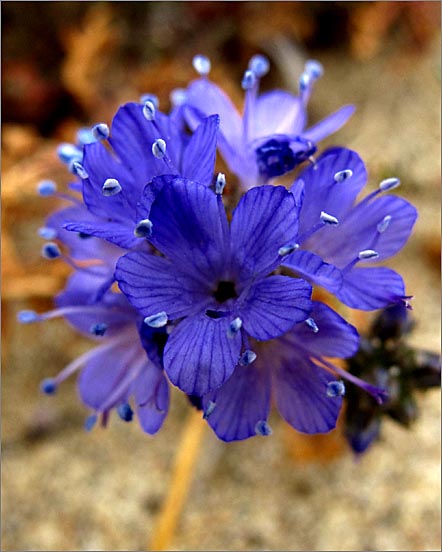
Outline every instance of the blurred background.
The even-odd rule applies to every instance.
[[[440,2],[322,2],[2,2],[2,414],[3,458],[2,483],[2,550],[139,550],[148,547],[156,517],[169,487],[172,464],[189,405],[179,393],[173,393],[171,412],[161,432],[151,439],[136,426],[113,420],[108,429],[85,433],[82,426],[87,413],[77,398],[75,381],[69,381],[51,398],[39,394],[40,379],[53,375],[91,345],[59,320],[36,326],[19,326],[15,316],[20,309],[50,310],[53,295],[62,288],[69,269],[58,261],[50,263],[40,258],[41,239],[36,232],[58,201],[37,196],[36,185],[42,178],[52,178],[62,187],[70,178],[54,152],[59,141],[74,141],[78,128],[110,120],[120,104],[149,91],[159,96],[161,109],[168,111],[170,91],[195,77],[190,60],[199,52],[212,58],[212,78],[241,103],[240,79],[251,55],[260,52],[270,57],[271,71],[262,82],[263,88],[284,87],[295,92],[305,59],[320,59],[326,75],[318,82],[310,104],[311,123],[349,102],[358,109],[346,127],[327,142],[356,149],[368,164],[371,190],[386,176],[400,176],[402,185],[398,192],[418,207],[420,216],[410,243],[390,264],[402,273],[413,301],[416,328],[409,341],[415,346],[438,352],[440,345]],[[274,415],[271,419],[274,435],[226,445],[208,431],[204,436],[191,489],[170,548],[177,550],[435,550],[440,548],[440,398],[437,389],[418,396],[419,418],[409,431],[389,421],[383,423],[381,440],[356,461],[338,429],[326,436],[308,437],[297,434]],[[359,317],[358,324],[368,324],[370,317]]]

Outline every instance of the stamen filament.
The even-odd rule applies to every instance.
[[[388,398],[388,392],[382,388],[376,387],[370,384],[348,372],[330,363],[323,358],[314,357],[314,360],[321,365],[320,367],[326,370],[334,375],[338,375],[342,378],[347,380],[368,393],[376,400],[378,404],[383,404]]]

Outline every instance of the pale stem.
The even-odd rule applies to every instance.
[[[154,551],[170,550],[170,545],[173,539],[182,509],[190,487],[206,423],[202,418],[202,412],[192,408],[185,425],[175,458],[174,465],[172,469],[172,476],[167,495],[163,503],[154,527],[149,550]]]

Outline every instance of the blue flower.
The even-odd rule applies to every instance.
[[[284,174],[315,154],[317,142],[338,130],[353,113],[354,109],[351,105],[343,107],[311,128],[306,129],[307,116],[306,107],[315,81],[322,75],[322,68],[318,62],[307,62],[299,83],[299,96],[280,90],[275,90],[259,95],[259,80],[268,70],[269,62],[262,56],[254,56],[250,61],[248,70],[244,74],[242,85],[245,90],[245,100],[243,116],[239,113],[227,95],[207,78],[207,72],[200,70],[199,64],[193,64],[203,77],[189,85],[180,101],[190,125],[194,126],[204,117],[215,113],[220,116],[220,135],[218,141],[219,149],[230,170],[237,175],[244,190],[263,183],[273,178]]]
[[[241,440],[257,434],[266,435],[269,429],[268,420],[272,397],[281,416],[296,430],[309,434],[327,432],[334,428],[342,403],[345,387],[335,376],[346,378],[347,374],[327,361],[324,357],[349,357],[355,353],[359,343],[358,334],[355,328],[346,322],[334,311],[322,303],[314,302],[311,317],[308,321],[296,325],[289,331],[276,339],[263,343],[252,342],[257,355],[255,360],[247,365],[239,364],[228,381],[218,389],[204,396],[202,402],[202,408],[209,423],[219,438],[225,441]],[[377,397],[382,395],[380,390],[357,381],[362,386]]]
[[[325,152],[314,165],[305,169],[290,188],[297,198],[299,213],[299,228],[295,239],[296,249],[284,259],[284,265],[293,269],[299,275],[314,284],[322,286],[350,307],[365,310],[374,310],[405,299],[404,283],[400,275],[388,267],[372,266],[373,262],[381,261],[397,253],[407,241],[417,217],[416,209],[404,199],[385,194],[399,185],[399,179],[392,178],[382,181],[378,189],[355,204],[356,198],[366,183],[367,173],[364,163],[355,152],[342,148],[334,148]]]
[[[212,184],[219,117],[214,115],[203,120],[190,138],[184,131],[182,118],[176,111],[168,116],[155,110],[151,101],[144,104],[129,103],[121,107],[114,118],[107,139],[84,144],[82,161],[74,161],[73,171],[81,180],[81,190],[88,215],[82,219],[79,213],[71,219],[65,219],[64,226],[67,230],[100,237],[123,248],[145,247],[137,225],[146,218],[156,192],[155,177],[169,174],[182,176],[208,186]],[[139,202],[143,196],[143,210],[139,211]],[[152,107],[151,111],[146,110],[146,105]],[[152,186],[145,186],[153,181]]]
[[[32,311],[22,311],[19,315],[19,320],[24,323],[43,321],[63,316],[77,330],[100,343],[97,347],[75,359],[55,377],[42,381],[42,391],[53,394],[65,379],[80,370],[78,381],[79,395],[84,404],[95,412],[86,420],[86,429],[92,429],[98,415],[102,415],[102,424],[106,424],[111,410],[115,409],[123,420],[128,421],[132,420],[132,409],[128,403],[133,400],[140,424],[145,433],[154,434],[159,430],[167,414],[169,401],[169,386],[162,368],[162,350],[167,337],[164,329],[152,329],[144,324],[143,320],[122,294],[110,291],[98,293],[109,280],[109,270],[113,271],[117,247],[100,240],[95,241],[95,259],[102,262],[91,266],[79,267],[71,276],[64,291],[56,297],[57,309],[39,315]],[[61,211],[52,217],[52,221],[64,213]],[[90,244],[86,239],[78,243]],[[100,300],[95,299],[100,294]]]
[[[201,396],[221,386],[231,375],[244,349],[248,351],[248,336],[261,340],[269,340],[279,336],[309,316],[311,287],[303,280],[272,273],[281,263],[280,248],[293,240],[297,230],[296,204],[293,195],[283,187],[265,186],[253,189],[244,195],[233,213],[230,229],[220,194],[215,194],[205,186],[180,178],[176,178],[164,186],[152,205],[149,218],[152,224],[151,242],[164,257],[140,251],[130,252],[119,260],[116,271],[116,278],[122,291],[148,321],[175,321],[176,325],[169,336],[164,352],[164,368],[171,382],[188,394]]]

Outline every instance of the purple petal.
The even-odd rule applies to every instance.
[[[226,238],[223,232],[223,218],[226,225],[224,208],[220,209],[216,196],[211,190],[204,186],[186,179],[176,178],[171,184],[163,187],[152,206],[149,218],[153,225],[151,243],[174,262],[178,269],[190,274],[194,277],[211,284],[223,273],[226,261]]]
[[[64,307],[85,305],[85,310],[76,314],[65,315],[66,320],[78,330],[91,337],[91,329],[94,325],[103,324],[107,325],[106,337],[110,337],[119,333],[124,326],[135,321],[136,313],[122,294],[109,293],[101,299],[100,304],[95,304],[96,309],[91,309],[99,289],[109,282],[109,273],[103,270],[102,276],[81,271],[74,272],[70,277],[64,290],[56,298],[56,303],[59,308]]]
[[[137,308],[144,316],[150,316],[160,312],[165,311],[170,319],[192,315],[202,311],[210,301],[210,295],[201,285],[198,281],[181,272],[173,263],[164,258],[141,252],[130,252],[118,260],[115,276],[120,288],[133,306]]]
[[[208,186],[212,184],[216,152],[217,136],[220,122],[218,115],[214,115],[205,119],[197,128],[192,136],[186,149],[183,159],[181,176]]]
[[[88,406],[97,410],[103,410],[106,404],[106,411],[120,402],[124,401],[127,397],[129,388],[132,382],[130,376],[130,367],[140,353],[140,347],[131,347],[129,343],[124,343],[120,340],[113,345],[105,345],[97,348],[95,353],[81,372],[78,382],[80,396],[83,402]],[[134,334],[136,338],[138,334]]]
[[[146,433],[153,435],[160,429],[168,412],[169,406],[169,386],[162,370],[147,362],[145,367],[135,381],[132,387],[136,403],[136,409],[139,421],[142,428]]]
[[[365,310],[373,310],[382,308],[394,303],[401,297],[405,296],[405,287],[401,276],[394,271],[385,267],[371,267],[369,268],[354,268],[344,276],[342,288],[336,295],[341,301],[350,307]]]
[[[341,271],[332,265],[324,262],[319,256],[308,251],[300,250],[288,256],[283,265],[296,271],[299,276],[315,284],[323,287],[333,293],[337,292],[342,287],[342,278]]]
[[[303,132],[303,137],[308,139],[314,142],[318,142],[341,128],[347,121],[355,111],[355,107],[351,105],[344,106],[328,116],[312,127]]]
[[[289,332],[283,338],[286,343],[292,343],[294,348],[299,348],[304,347],[311,355],[344,358],[350,357],[358,351],[359,342],[359,338],[357,330],[329,307],[323,303],[313,302],[313,308],[309,316],[315,321],[318,328],[316,333],[305,323],[298,324]]]
[[[332,375],[321,369],[309,360],[308,356],[302,356],[296,346],[282,338],[276,342],[275,358],[272,370],[274,396],[277,407],[282,417],[297,430],[308,434],[327,432],[334,428],[342,403],[341,397],[327,397],[327,386],[330,381],[335,381]]]
[[[47,227],[55,229],[57,233],[57,239],[61,240],[69,249],[71,256],[76,259],[102,259],[110,265],[114,264],[121,253],[120,248],[93,237],[85,237],[73,232],[66,230],[63,226],[66,221],[79,222],[101,222],[95,215],[91,214],[85,207],[70,207],[55,212],[47,219],[46,224]]]
[[[301,179],[304,184],[304,192],[303,205],[300,213],[299,230],[300,235],[307,231],[320,220],[321,210],[340,219],[352,206],[358,194],[365,184],[367,179],[367,173],[363,162],[356,152],[342,148],[335,148],[333,153],[326,153],[318,159],[315,166],[310,166],[301,173],[299,179],[293,183],[295,187]],[[352,176],[341,182],[336,182],[334,178],[335,174],[348,169],[352,171]],[[333,228],[326,227],[313,234],[312,240],[319,241],[322,233],[335,230]],[[307,248],[310,241],[306,240],[305,247]]]
[[[260,280],[251,286],[239,300],[242,304],[239,314],[243,321],[245,330],[253,337],[260,340],[272,339],[281,335],[289,330],[293,325],[306,319],[309,315],[312,306],[311,301],[311,286],[303,280],[279,275],[274,275]]]
[[[167,155],[178,170],[178,154],[180,137],[173,125],[169,125],[169,118],[157,110],[155,117],[155,123],[146,119],[143,114],[143,106],[135,103],[128,103],[119,109],[113,120],[109,141],[119,157],[132,175],[139,187],[140,194],[146,183],[156,176],[166,172],[167,167],[164,161],[156,158],[151,151],[151,147],[154,141],[160,138],[165,140],[167,144]]]
[[[269,273],[280,264],[281,260],[278,251],[281,247],[293,242],[297,232],[297,216],[294,196],[282,186],[261,186],[250,190],[242,197],[237,207],[234,211],[231,226],[231,238],[232,266],[240,281],[244,283],[260,274],[264,275]]]
[[[78,232],[103,239],[113,244],[125,249],[130,249],[140,244],[141,240],[134,236],[134,232],[135,224],[119,222],[93,221],[75,222],[67,220],[64,225],[65,229],[72,232]]]
[[[238,361],[241,345],[241,337],[240,332],[228,337],[228,329],[231,321],[229,317],[214,319],[202,314],[202,316],[187,318],[178,324],[169,337],[164,352],[164,362],[165,370],[171,382],[187,394],[201,396],[221,386],[231,375]]]
[[[231,146],[235,151],[241,147],[243,129],[240,115],[226,94],[217,86],[207,79],[198,79],[190,84],[186,91],[186,104],[196,109],[206,116],[218,114],[220,118],[220,131]]]
[[[164,186],[169,184],[177,177],[174,175],[160,175],[162,176],[155,177],[145,186],[137,207],[136,222],[149,218],[152,204]]]
[[[83,181],[83,195],[84,201],[90,211],[95,215],[106,218],[126,219],[131,217],[134,213],[138,196],[141,192],[143,187],[146,182],[140,182],[137,187],[126,165],[121,164],[104,146],[100,141],[84,146],[84,166],[88,174],[88,178]],[[103,185],[108,178],[113,178],[119,181],[122,187],[122,191],[114,196],[105,197],[102,192]]]
[[[326,259],[338,266],[344,267],[356,257],[359,251],[367,249],[375,249],[379,254],[377,261],[390,257],[399,251],[407,241],[417,218],[417,211],[411,204],[401,198],[390,196],[384,196],[369,202],[363,202],[354,208],[348,216],[335,228],[329,228],[330,238],[327,242],[318,240],[317,247]],[[390,223],[383,233],[378,233],[377,226],[383,222],[385,216],[391,216]]]
[[[215,407],[213,411],[208,417],[207,421],[220,439],[227,442],[244,439],[256,435],[255,430],[257,423],[268,418],[270,406],[271,387],[269,373],[265,365],[259,362],[259,357],[251,366],[237,366],[232,375],[221,387],[203,398],[203,407],[206,411],[210,403],[214,403]]]
[[[278,90],[274,90],[263,94],[257,100],[253,112],[252,134],[249,138],[252,140],[275,134],[289,134],[294,135],[301,134],[306,122],[306,113],[300,98],[287,92]]]

